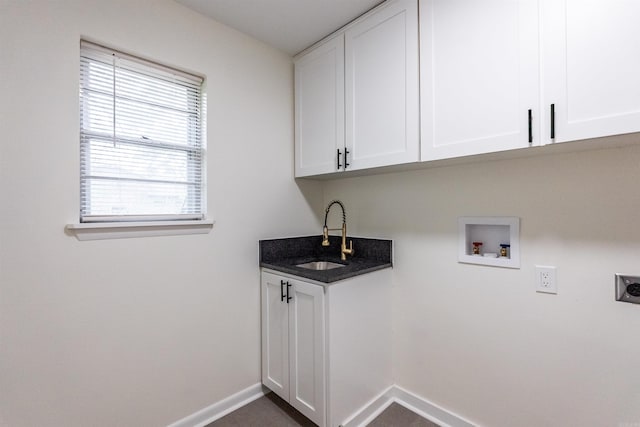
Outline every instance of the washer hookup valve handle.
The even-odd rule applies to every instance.
[[[508,249],[510,248],[510,244],[500,244],[500,257],[508,257]]]
[[[475,255],[480,255],[480,247],[484,244],[481,242],[475,242],[471,243],[473,244],[472,254]]]

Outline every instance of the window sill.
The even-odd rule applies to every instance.
[[[128,222],[92,223],[67,224],[64,231],[69,235],[74,235],[79,241],[127,238],[146,237],[176,235],[205,234],[209,233],[215,222],[214,220],[204,219],[206,220],[168,221]]]

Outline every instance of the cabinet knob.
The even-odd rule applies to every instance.
[[[337,167],[338,171],[340,169],[342,165],[340,163],[341,153],[340,149],[337,149]]]
[[[289,303],[289,301],[293,298],[289,296],[289,289],[292,285],[288,282],[286,283],[287,285],[287,294],[286,292],[287,304]]]

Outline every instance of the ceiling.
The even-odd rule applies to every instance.
[[[175,0],[185,6],[260,40],[289,54],[294,55],[351,21],[381,2],[383,0]]]

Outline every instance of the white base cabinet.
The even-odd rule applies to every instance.
[[[391,335],[391,274],[389,269],[367,274],[326,286],[305,281],[285,274],[263,269],[261,277],[262,327],[262,383],[319,426],[337,427],[341,425],[392,384]]]
[[[262,374],[263,383],[308,418],[319,425],[324,425],[326,413],[325,384],[325,336],[324,313],[324,295],[322,287],[297,280],[263,272],[262,277]]]

